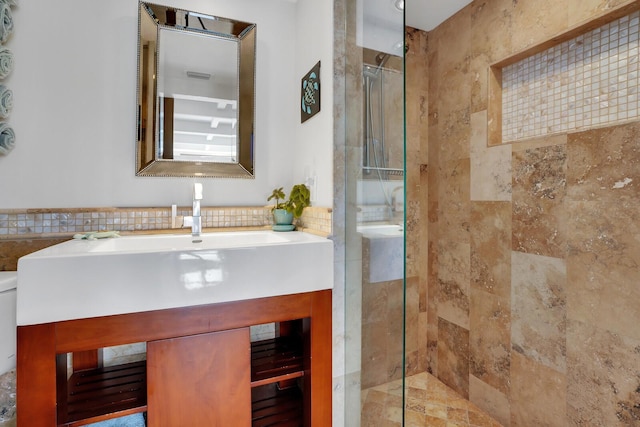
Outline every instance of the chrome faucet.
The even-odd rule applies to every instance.
[[[192,216],[184,216],[182,226],[185,227],[191,226],[192,232],[192,237],[194,238],[193,242],[201,242],[197,239],[200,237],[202,231],[201,210],[200,202],[203,197],[203,187],[201,183],[194,183],[193,194],[193,205]]]
[[[192,226],[192,235],[194,238],[199,237],[202,231],[201,213],[201,209],[200,202],[203,197],[203,188],[202,183],[194,183],[193,196]]]
[[[402,185],[394,188],[391,193],[391,209],[392,213],[401,212],[403,211],[404,207],[404,193],[402,199],[402,204],[398,204],[398,197],[396,193],[400,190],[404,191],[404,185]]]

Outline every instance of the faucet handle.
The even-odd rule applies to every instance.
[[[203,196],[203,187],[202,183],[194,183],[193,199],[196,200],[202,200]]]

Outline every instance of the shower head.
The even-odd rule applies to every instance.
[[[369,65],[365,65],[363,69],[363,76],[372,79],[377,79],[378,77],[379,69]]]

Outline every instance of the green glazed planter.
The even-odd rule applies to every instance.
[[[288,212],[287,210],[283,209],[274,209],[273,212],[274,222],[275,220],[276,225],[291,225],[293,221],[293,212]]]

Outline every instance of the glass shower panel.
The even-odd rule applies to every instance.
[[[356,22],[355,44],[347,47],[346,112],[346,232],[345,306],[346,352],[345,426],[378,426],[390,420],[380,418],[380,410],[393,412],[394,421],[403,424],[403,398],[405,367],[405,175],[404,58],[404,13],[393,0],[357,0],[355,9],[347,7],[347,23]]]

